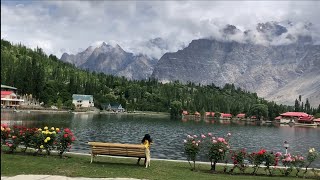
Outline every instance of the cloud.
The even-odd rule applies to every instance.
[[[263,44],[291,43],[285,34],[278,37],[272,42],[266,41],[265,36],[257,32],[256,27],[258,23],[271,21],[284,22],[291,21],[297,24],[287,29],[292,36],[298,36],[300,32],[312,36],[314,42],[319,42],[320,11],[317,10],[320,6],[320,1],[225,1],[126,1],[43,1],[25,1],[7,2],[1,2],[1,37],[16,43],[20,42],[33,48],[37,46],[42,47],[46,53],[51,53],[60,57],[64,52],[71,53],[76,53],[81,49],[85,49],[96,42],[118,43],[127,52],[142,53],[159,58],[167,51],[176,51],[190,43],[193,39],[209,37],[221,40],[226,40],[221,31],[227,24],[235,25],[241,32],[228,36],[228,40],[234,40],[243,42],[248,40]],[[161,48],[154,46],[148,46],[149,39],[162,38],[167,44],[166,48]],[[302,25],[310,21],[313,25],[311,31],[305,31]],[[243,32],[248,29],[252,30],[250,34],[244,37]]]

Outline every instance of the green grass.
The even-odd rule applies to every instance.
[[[9,154],[2,152],[1,155],[1,176],[13,176],[23,174],[59,175],[71,177],[90,177],[94,178],[103,177],[113,178],[118,177],[126,178],[153,179],[164,179],[186,180],[193,179],[204,180],[208,179],[223,180],[252,180],[254,179],[279,180],[300,179],[293,177],[287,177],[273,176],[273,177],[262,175],[253,176],[240,174],[234,175],[219,173],[213,173],[209,172],[210,166],[206,164],[197,164],[197,171],[191,171],[188,163],[182,162],[173,162],[157,160],[151,161],[151,167],[146,169],[143,165],[136,165],[136,158],[123,158],[100,156],[96,157],[96,162],[90,164],[90,156],[69,154],[64,158],[59,158],[58,156],[54,155],[47,156],[43,155],[34,156],[30,154],[19,153]],[[218,167],[218,171],[221,171],[223,167]],[[309,177],[315,175],[310,172]],[[260,171],[260,173],[264,173],[264,171]]]

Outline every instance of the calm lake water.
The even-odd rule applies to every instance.
[[[248,152],[257,151],[262,147],[268,150],[284,152],[283,142],[288,141],[290,145],[288,151],[292,154],[300,153],[304,156],[309,148],[313,147],[319,151],[320,149],[320,128],[296,127],[269,125],[262,125],[254,123],[235,122],[211,120],[207,121],[183,120],[172,120],[168,117],[153,116],[147,115],[131,115],[109,114],[63,114],[41,113],[25,113],[21,112],[17,113],[5,112],[1,112],[1,123],[15,124],[24,125],[28,127],[42,127],[46,126],[51,127],[69,127],[74,133],[77,139],[72,147],[71,151],[75,152],[90,153],[89,147],[86,142],[91,141],[112,142],[123,143],[134,143],[139,144],[145,133],[149,133],[153,139],[154,143],[151,149],[152,157],[163,159],[173,159],[186,160],[184,154],[183,141],[189,133],[191,135],[211,132],[216,136],[225,136],[229,131],[232,135],[230,143],[233,149],[242,148],[247,148]],[[320,168],[320,160],[319,160],[312,166]]]

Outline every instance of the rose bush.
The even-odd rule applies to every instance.
[[[192,135],[194,136],[188,135],[187,134],[187,138],[188,139],[184,140],[184,147],[185,153],[187,157],[187,159],[192,170],[195,170],[195,163],[200,150],[200,146],[201,140],[197,139],[199,137],[196,135]],[[193,163],[193,168],[190,162],[191,160]]]
[[[56,132],[58,133],[57,142],[57,149],[60,157],[62,157],[62,154],[67,151],[69,151],[72,146],[71,145],[74,140],[75,142],[75,138],[73,134],[69,128],[65,128],[60,131],[60,129],[58,128],[56,128]]]
[[[237,167],[243,174],[247,166],[245,164],[245,159],[247,156],[247,154],[246,149],[242,149],[240,150],[232,151],[232,150],[230,151],[231,157],[233,164],[233,168],[229,171],[232,173]]]

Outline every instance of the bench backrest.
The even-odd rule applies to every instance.
[[[97,154],[102,155],[111,155],[118,156],[137,157],[145,157],[145,146],[141,144],[128,144],[112,143],[92,142],[88,142],[88,144],[92,146],[92,154],[95,155]]]

